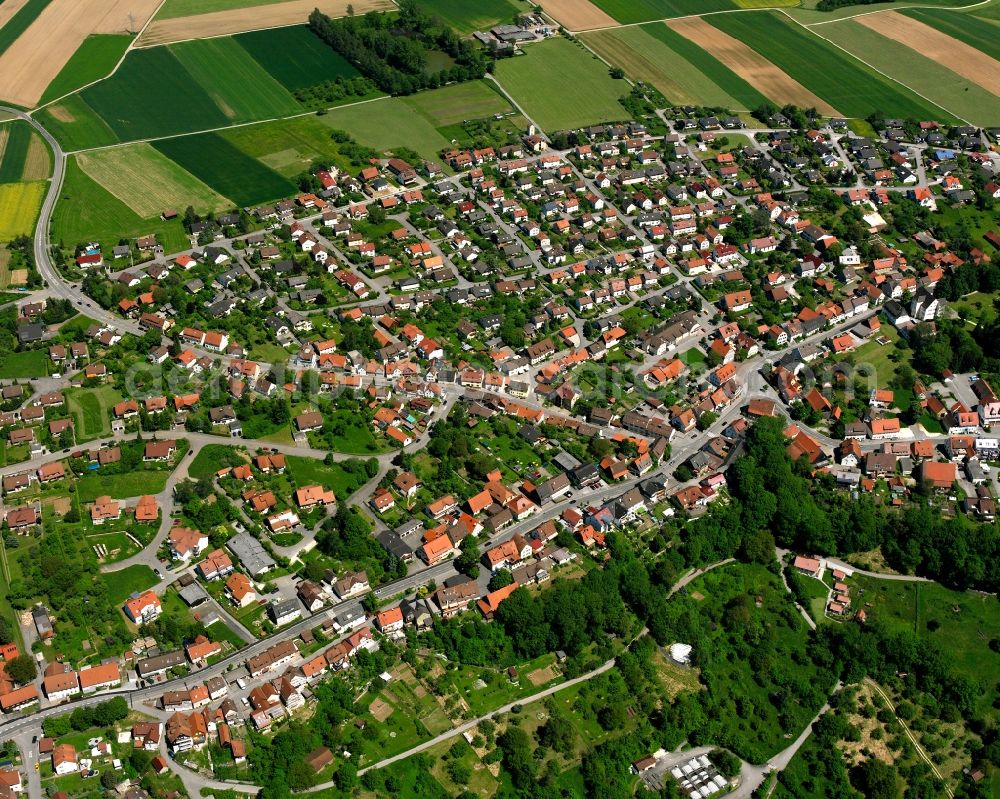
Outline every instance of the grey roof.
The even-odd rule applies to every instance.
[[[273,558],[269,555],[260,542],[248,533],[243,532],[235,536],[227,542],[227,547],[237,558],[245,569],[254,577],[275,567],[276,563]]]

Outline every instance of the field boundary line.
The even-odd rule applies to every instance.
[[[795,24],[812,35],[822,39],[842,52],[850,58],[854,59],[888,80],[901,86],[922,99],[968,125],[972,125],[967,119],[936,102],[930,98],[894,77],[889,75],[863,59],[849,51],[836,42],[829,39],[782,11],[782,14]]]
[[[949,11],[962,12],[972,9],[990,4],[993,0],[979,0],[981,1],[965,6],[953,6],[955,7],[927,4],[923,4],[901,5],[895,8],[883,8],[872,11],[867,11],[847,16],[810,23],[801,23],[806,27],[812,27],[829,24],[842,21],[855,19],[859,17],[878,14],[896,10],[919,9],[937,9]]]
[[[95,147],[63,152],[64,156],[68,156],[123,147],[139,143],[148,143],[210,133],[214,133],[256,125],[277,122],[311,116],[316,116],[318,112],[313,110],[286,116],[276,117],[227,125],[206,129],[152,137],[142,138]],[[393,95],[386,95],[379,97],[371,98],[328,108],[322,110],[327,112],[360,105],[391,99]]]
[[[128,54],[135,48],[135,44],[168,0],[161,0],[160,3],[141,28],[134,36],[122,55],[109,73],[74,90],[69,92],[46,103],[37,106],[33,109],[27,112],[29,116],[51,105],[59,102],[71,95],[79,93],[85,89],[111,77],[119,70]]]

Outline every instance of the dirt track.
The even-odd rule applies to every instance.
[[[791,103],[803,108],[814,107],[824,115],[841,116],[836,110],[765,58],[740,41],[721,31],[699,17],[689,17],[681,19],[670,20],[665,23],[675,31],[704,49],[770,99],[780,105]]]
[[[545,13],[554,18],[570,31],[581,31],[596,28],[617,27],[619,23],[605,12],[587,0],[547,0],[543,6]]]
[[[994,94],[1000,93],[1000,63],[985,53],[943,33],[917,20],[894,11],[856,16],[853,20],[886,37],[899,42]]]
[[[288,0],[271,5],[222,11],[154,21],[140,38],[138,45],[149,45],[244,32],[250,30],[304,23],[314,8],[318,8],[332,17],[346,16],[348,5],[353,5],[355,13],[359,15],[372,10],[389,10],[397,7],[389,0],[332,0]]]
[[[90,33],[126,33],[131,23],[137,29],[143,25],[159,4],[159,0],[53,0],[28,28],[0,58],[0,98],[25,107],[33,107],[72,55]],[[6,9],[8,3],[4,3],[0,8]]]

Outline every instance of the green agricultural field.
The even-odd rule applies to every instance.
[[[497,63],[496,74],[499,82],[526,114],[545,130],[550,132],[578,127],[589,124],[626,119],[628,115],[618,99],[628,93],[629,84],[610,78],[607,65],[579,45],[560,37],[531,46],[524,55],[503,60]]]
[[[311,115],[302,117],[238,127],[220,132],[220,136],[246,155],[258,160],[285,177],[295,177],[316,161],[324,160],[349,169],[351,164],[341,158],[331,137],[330,128],[317,117]]]
[[[69,152],[93,147],[110,145],[119,141],[118,137],[108,124],[95,112],[79,94],[74,94],[40,110],[35,116],[59,142],[63,149]]]
[[[40,101],[43,105],[76,90],[90,83],[106,77],[118,62],[128,47],[133,38],[128,35],[96,34],[87,37],[47,88]]]
[[[610,29],[580,35],[583,41],[608,61],[622,68],[630,78],[650,83],[674,104],[691,104],[722,107],[733,109],[754,109],[767,99],[709,53],[662,23],[657,22],[647,25]]]
[[[108,79],[83,90],[81,96],[100,115],[122,140],[162,136],[228,125],[232,122],[167,46],[132,51],[126,58],[117,72]]]
[[[1000,674],[1000,654],[990,643],[1000,640],[1000,606],[994,597],[976,593],[952,591],[938,584],[888,580],[856,576],[848,580],[857,602],[865,607],[869,623],[877,623],[892,629],[905,629],[935,642],[942,651],[947,652],[952,665],[958,672],[984,685],[979,707],[996,716],[994,701],[999,694],[996,680],[982,680],[983,676]]]
[[[443,88],[423,92],[404,98],[404,102],[428,120],[436,129],[468,120],[482,119],[499,114],[508,114],[514,110],[510,103],[490,84],[485,81],[469,81],[463,83],[450,85]]]
[[[53,239],[71,248],[80,242],[99,241],[107,251],[123,237],[130,238],[153,233],[168,252],[176,252],[191,246],[181,220],[144,219],[86,174],[74,158],[67,161],[66,175],[52,219]]]
[[[9,241],[19,235],[30,235],[34,229],[42,202],[48,187],[44,181],[0,184],[0,241]]]
[[[353,78],[360,74],[349,62],[315,35],[305,26],[291,26],[236,35],[232,39],[241,46],[279,83],[290,91],[311,86],[340,77]]]
[[[512,22],[516,15],[530,11],[530,5],[514,0],[477,0],[473,2],[466,0],[423,0],[420,4],[424,10],[440,17],[461,34],[468,34],[478,30],[486,30],[498,24]]]
[[[151,568],[141,564],[127,567],[117,571],[102,574],[100,578],[107,587],[108,600],[114,605],[123,604],[133,593],[145,591],[155,585],[158,581]]]
[[[947,113],[879,74],[860,62],[846,57],[843,51],[775,12],[739,13],[707,16],[708,22],[748,45],[845,115],[864,118],[877,111],[889,116],[922,119],[949,119]]]
[[[266,166],[246,155],[219,135],[213,133],[162,140],[154,143],[156,148],[221,195],[228,197],[242,207],[290,195],[295,189],[294,184]]]
[[[668,18],[731,10],[740,7],[732,0],[591,0],[595,6],[599,7],[619,22],[625,24],[632,24]]]
[[[2,126],[0,130],[6,134],[6,142],[2,150],[2,159],[0,159],[0,183],[15,183],[21,181],[32,135],[32,129],[29,123],[23,120],[16,120]]]
[[[92,502],[101,496],[106,495],[116,499],[132,498],[148,494],[157,494],[163,490],[169,473],[164,470],[142,470],[128,473],[103,475],[98,472],[88,473],[77,480],[77,489],[79,500],[84,503]]]
[[[266,71],[247,51],[231,38],[219,37],[211,39],[190,41],[168,46],[172,53],[194,79],[208,94],[229,120],[237,122],[292,115],[301,111],[301,107],[287,90]]]
[[[199,213],[216,212],[232,208],[233,203],[213,190],[147,143],[136,144],[78,154],[75,159],[83,171],[142,218],[155,218],[168,208],[184,208],[190,205]]]
[[[6,51],[37,18],[52,0],[28,0],[0,30],[0,54]]]
[[[337,463],[327,465],[317,459],[298,456],[287,456],[286,461],[288,470],[297,487],[316,483],[334,491],[338,500],[343,500],[355,492],[361,484],[360,480]]]
[[[903,8],[900,12],[987,54],[996,60],[1000,60],[1000,25],[985,23],[967,14],[941,9],[915,8]],[[1000,8],[998,4],[995,8]]]
[[[416,151],[426,158],[433,159],[439,157],[439,152],[451,144],[427,120],[413,113],[412,109],[403,98],[393,97],[336,109],[318,118],[330,128],[348,131],[356,141],[382,152],[398,146],[406,146]]]
[[[156,16],[157,20],[182,17],[214,12],[274,4],[283,0],[166,0],[162,8]]]
[[[845,20],[812,29],[887,75],[896,79],[953,114],[979,125],[993,124],[1000,113],[1000,98],[973,82],[903,44],[885,36],[855,21]]]

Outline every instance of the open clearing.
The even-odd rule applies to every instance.
[[[139,143],[133,145],[78,154],[77,161],[84,172],[143,218],[157,217],[165,208],[182,208],[190,205],[199,213],[222,211],[232,207],[233,203],[181,168],[147,143]]]
[[[544,7],[545,12],[571,31],[579,31],[597,28],[604,28],[617,26],[618,22],[605,11],[598,7],[588,0],[549,0]]]
[[[304,23],[315,7],[332,17],[346,16],[348,6],[353,5],[354,12],[359,15],[370,11],[390,10],[396,7],[390,0],[337,0],[287,0],[283,2],[248,8],[236,8],[169,19],[157,19],[148,27],[139,40],[140,45],[149,45],[229,34],[271,27],[277,27]]]
[[[140,27],[156,9],[160,0],[53,0],[27,29],[0,57],[0,97],[26,107],[33,107],[87,37],[93,33],[125,33],[131,23]]]
[[[8,241],[20,235],[28,235],[32,233],[47,185],[42,181],[29,183],[13,183],[0,185],[0,241]]]
[[[919,21],[894,11],[890,11],[877,14],[860,16],[856,22],[904,45],[960,75],[990,92],[996,92],[1000,86],[1000,63],[979,50],[955,39]]]
[[[559,37],[528,47],[524,55],[501,60],[496,65],[496,77],[502,86],[535,122],[549,133],[601,122],[617,121],[627,118],[628,114],[618,100],[629,92],[628,83],[611,79],[607,65],[578,44]]]
[[[741,41],[717,29],[698,16],[667,22],[670,28],[687,39],[697,42],[722,63],[766,96],[781,104],[791,103],[803,108],[815,107],[824,114],[836,116],[838,111],[804,86]]]
[[[952,63],[957,71],[963,63],[961,55],[947,61],[931,60],[931,53],[926,47],[908,46],[893,37],[888,37],[869,26],[865,21],[873,17],[860,17],[853,20],[846,20],[814,28],[817,34],[829,39],[886,74],[895,78],[952,113],[977,124],[989,125],[1000,115],[1000,99],[985,88],[985,83],[975,82],[945,66]],[[977,50],[966,48],[977,54],[981,60],[990,62],[1000,70],[999,64]],[[1000,92],[1000,76],[994,85]],[[967,47],[953,40],[949,40],[956,46]]]
[[[514,110],[508,101],[484,81],[469,81],[464,83],[450,85],[436,90],[426,91],[407,97],[404,100],[412,109],[426,118],[436,128],[470,120],[481,119],[495,115],[509,113]]]

